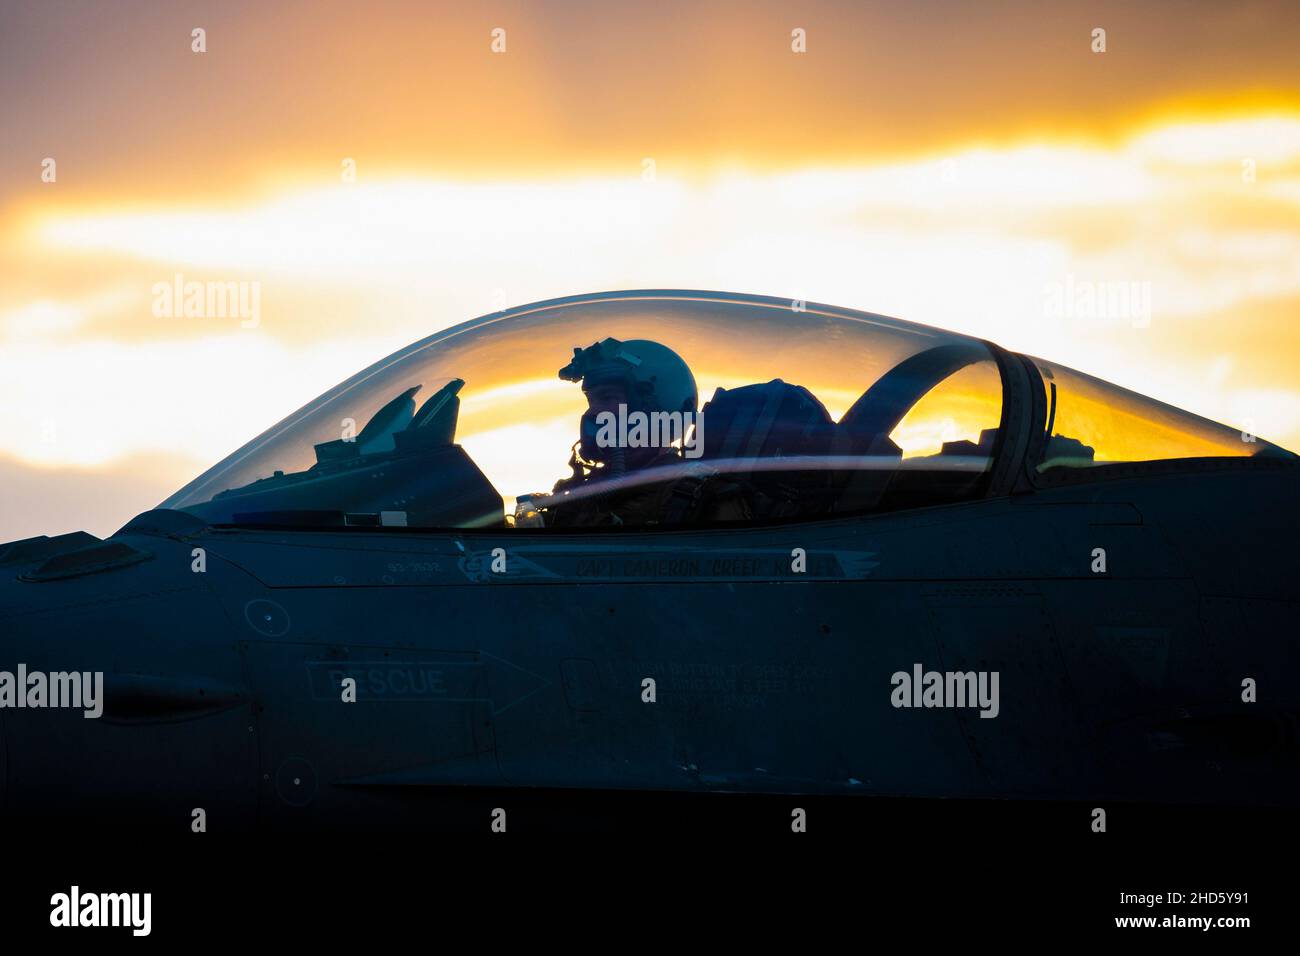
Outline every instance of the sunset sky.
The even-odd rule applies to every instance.
[[[82,529],[106,535],[311,398],[394,349],[478,314],[549,297],[621,288],[701,288],[805,298],[966,332],[1085,371],[1300,451],[1300,4],[1177,2],[600,2],[16,2],[0,0],[0,403],[0,540]],[[257,283],[259,318],[157,316],[155,286],[183,280]],[[1122,285],[1150,310],[1101,316],[1070,297],[1080,290]],[[1094,28],[1106,29],[1106,52],[1092,52]],[[191,51],[193,29],[205,30],[206,52]],[[791,51],[794,29],[806,31],[806,52]]]

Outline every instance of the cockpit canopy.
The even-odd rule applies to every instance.
[[[272,428],[200,476],[160,506],[191,512],[215,524],[329,527],[360,525],[454,528],[564,525],[561,515],[588,509],[604,523],[631,526],[822,517],[947,503],[984,495],[1003,426],[1001,372],[991,349],[976,339],[879,316],[794,301],[711,293],[675,292],[594,295],[533,305],[476,320],[433,335],[364,370]],[[1051,410],[1040,470],[1167,458],[1252,455],[1274,446],[1053,364],[1037,361]],[[580,453],[580,427],[590,406],[582,388],[557,374],[578,349],[609,339],[658,343],[680,356],[694,377],[702,406],[675,422],[637,421],[635,404],[606,420],[615,450],[600,463]],[[660,443],[653,454],[635,458],[638,440]],[[730,496],[726,507],[711,507],[709,496]],[[605,508],[601,502],[634,500],[635,506]]]

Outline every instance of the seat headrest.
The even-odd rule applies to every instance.
[[[820,401],[804,387],[790,384],[778,378],[766,383],[754,384],[732,389],[718,388],[701,412],[699,427],[702,433],[702,458],[719,459],[824,455],[828,453],[834,425],[830,415]]]

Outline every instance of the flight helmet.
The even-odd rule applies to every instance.
[[[695,413],[698,399],[696,383],[690,369],[681,357],[662,344],[648,340],[618,340],[610,337],[585,348],[575,348],[572,361],[558,372],[559,377],[567,381],[579,382],[585,392],[602,385],[619,384],[624,387],[628,412]],[[581,471],[579,458],[590,463],[602,462],[606,467],[604,473],[611,476],[622,475],[626,469],[639,467],[653,457],[644,450],[599,447],[596,416],[589,410],[582,418],[580,442],[575,446],[572,462],[576,476]]]
[[[607,338],[586,348],[575,348],[573,360],[558,372],[560,379],[581,383],[584,391],[599,385],[614,383],[624,384],[630,410],[676,412],[696,412],[697,387],[689,367],[674,351],[659,343],[648,340],[620,340]]]

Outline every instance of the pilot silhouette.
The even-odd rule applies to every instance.
[[[580,436],[568,461],[573,475],[556,483],[550,502],[547,506],[546,526],[640,525],[657,523],[676,476],[669,470],[656,477],[653,470],[680,463],[683,455],[668,438],[684,438],[684,430],[695,422],[697,387],[689,367],[674,351],[654,341],[605,339],[585,348],[575,348],[573,360],[558,372],[560,379],[580,383],[589,404],[580,421]],[[680,431],[652,426],[670,421],[681,424]]]

